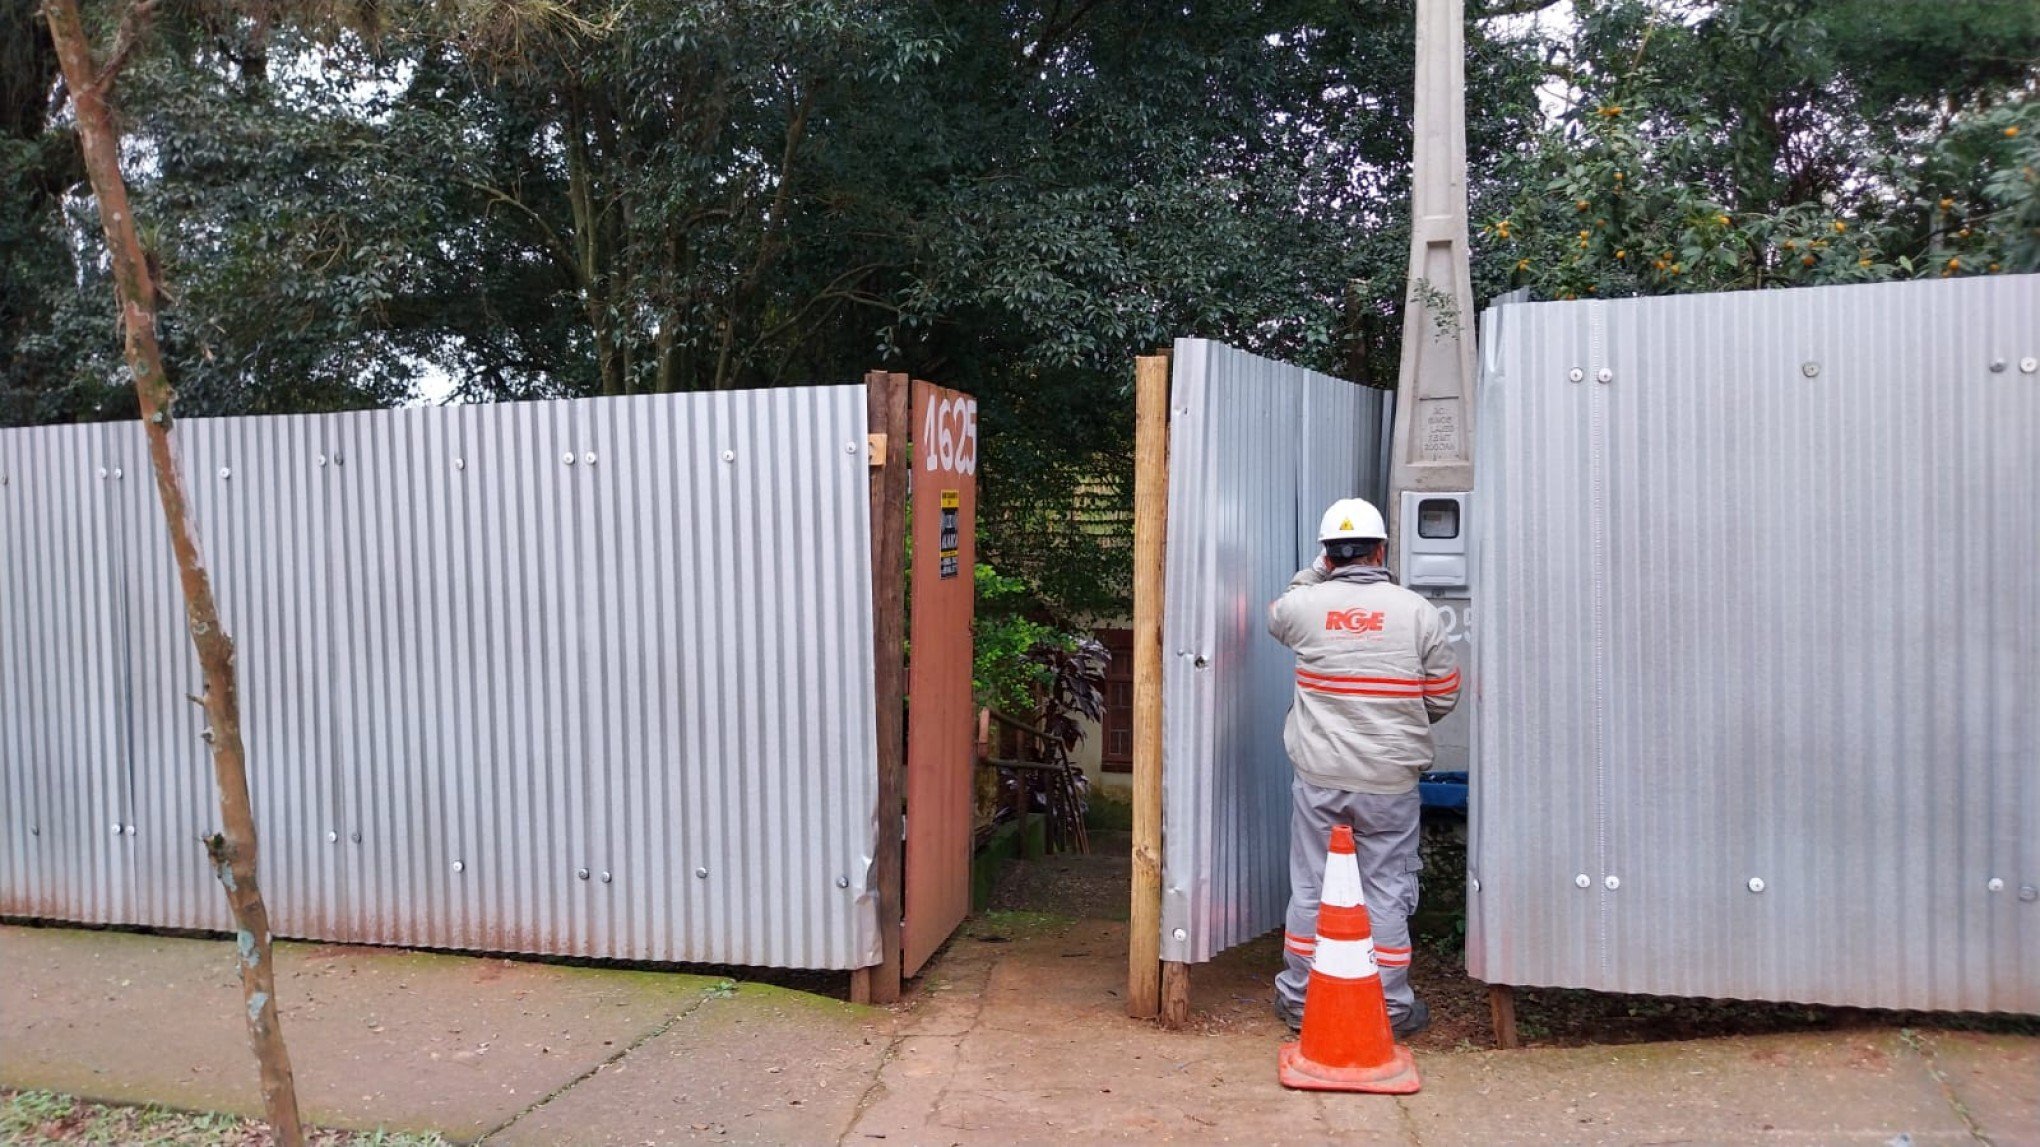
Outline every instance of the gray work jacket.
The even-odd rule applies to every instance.
[[[1269,607],[1269,632],[1297,654],[1295,695],[1285,726],[1284,743],[1299,776],[1311,784],[1353,792],[1392,794],[1408,792],[1434,760],[1431,725],[1452,711],[1462,682],[1443,618],[1428,600],[1386,580],[1381,570],[1349,567],[1327,575],[1314,568],[1298,572],[1287,591]]]

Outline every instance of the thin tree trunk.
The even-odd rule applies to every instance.
[[[279,1143],[294,1147],[304,1142],[292,1074],[276,1004],[270,926],[258,882],[257,837],[251,806],[240,723],[232,641],[222,626],[181,476],[169,412],[174,397],[156,336],[157,300],[119,166],[119,139],[107,103],[107,91],[154,3],[144,0],[131,4],[106,69],[97,67],[75,0],[46,0],[44,10],[75,107],[81,152],[98,205],[111,259],[124,334],[125,356],[135,382],[152,466],[187,608],[188,627],[201,665],[207,732],[224,830],[204,842],[216,875],[223,886],[238,929],[238,962],[251,1044],[258,1063],[266,1117]]]

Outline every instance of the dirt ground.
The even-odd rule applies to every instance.
[[[1622,995],[1579,990],[1524,988],[1516,991],[1519,1036],[1525,1046],[1564,1047],[1619,1045],[1728,1036],[1905,1028],[2040,1036],[2040,1018],[1913,1013],[1775,1003]],[[1418,1051],[1495,1047],[1488,986],[1465,975],[1462,931],[1465,860],[1462,826],[1447,813],[1426,823],[1423,907],[1413,925],[1418,954],[1412,965],[1412,984],[1432,1009],[1433,1027],[1411,1042]],[[1091,855],[1063,854],[1008,864],[992,896],[993,910],[1123,922],[1129,918],[1131,835],[1123,832],[1093,832]],[[1244,1015],[1267,1010],[1281,959],[1280,934],[1270,934],[1226,953],[1194,971],[1193,982],[1212,980],[1224,986],[1195,1021],[1206,1028],[1228,1027]]]

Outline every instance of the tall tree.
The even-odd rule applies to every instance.
[[[278,1142],[296,1147],[303,1139],[291,1065],[277,1007],[269,917],[258,881],[258,839],[251,805],[242,735],[232,641],[222,625],[184,485],[170,410],[175,397],[156,335],[158,294],[120,167],[121,137],[109,102],[113,87],[151,16],[156,0],[129,0],[107,53],[97,59],[75,0],[45,0],[44,11],[75,114],[78,143],[98,208],[111,261],[128,367],[134,379],[156,484],[187,609],[188,626],[201,668],[208,743],[212,755],[223,828],[204,842],[236,923],[238,962],[250,1040],[258,1063],[265,1114]]]

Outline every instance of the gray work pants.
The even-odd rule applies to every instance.
[[[1358,793],[1318,786],[1294,779],[1290,841],[1291,896],[1285,923],[1285,968],[1275,981],[1279,1001],[1294,1014],[1302,1013],[1330,835],[1334,824],[1345,823],[1353,829],[1362,885],[1390,1021],[1401,1022],[1416,999],[1408,981],[1412,945],[1407,920],[1418,904],[1420,794],[1416,791],[1394,795]]]

